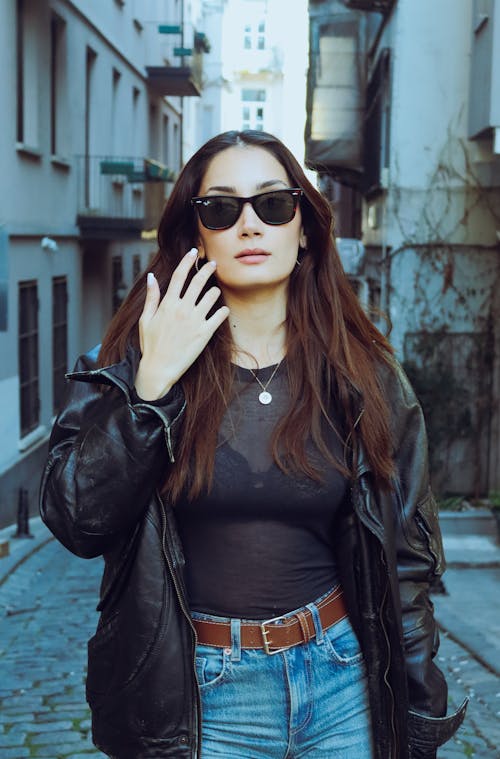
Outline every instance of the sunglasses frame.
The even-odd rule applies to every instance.
[[[282,188],[265,192],[248,197],[244,197],[229,195],[210,195],[194,197],[191,199],[191,203],[196,209],[200,220],[203,226],[208,229],[214,231],[220,231],[228,229],[235,225],[240,217],[245,203],[249,202],[259,219],[264,223],[273,226],[280,226],[293,220],[301,197],[303,196],[304,192],[301,188]],[[255,206],[255,202],[261,197],[279,192],[284,192],[292,195],[294,202],[293,215],[288,221],[278,222],[269,222],[264,220],[260,215]],[[210,226],[205,224],[199,211],[198,206],[208,199],[218,199],[220,198],[229,198],[238,202],[239,207],[238,214],[233,222],[229,225],[217,226]]]

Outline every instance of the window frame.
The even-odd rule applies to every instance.
[[[52,402],[54,415],[59,412],[64,393],[65,377],[68,370],[68,299],[67,276],[52,277]],[[62,332],[64,339],[59,338]]]
[[[38,281],[34,279],[19,281],[18,286],[18,351],[20,434],[22,439],[38,427],[40,423],[39,367],[39,317]]]

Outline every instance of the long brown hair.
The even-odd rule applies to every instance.
[[[158,229],[159,250],[149,268],[156,276],[163,297],[174,270],[187,251],[197,244],[199,233],[191,198],[197,196],[204,175],[212,158],[223,150],[236,145],[258,146],[269,151],[286,170],[291,186],[301,187],[304,193],[301,203],[302,222],[307,239],[307,249],[301,252],[301,266],[295,268],[289,282],[287,313],[286,363],[290,387],[290,403],[288,412],[277,425],[272,442],[273,457],[283,471],[300,473],[316,479],[321,476],[306,456],[305,443],[309,438],[332,464],[349,476],[349,458],[343,463],[334,460],[325,442],[325,422],[330,425],[329,410],[333,398],[343,418],[346,452],[362,442],[375,479],[380,487],[388,487],[393,469],[387,405],[377,377],[377,366],[389,360],[392,349],[385,337],[372,324],[361,307],[344,272],[334,241],[332,211],[329,203],[309,182],[298,162],[282,142],[272,135],[258,131],[229,131],[212,138],[195,153],[182,170],[166,205]],[[184,491],[193,498],[210,488],[219,426],[230,399],[234,369],[231,363],[232,340],[227,319],[215,333],[205,349],[181,379],[186,402],[182,431],[175,453],[175,465],[170,468],[164,488],[174,503]],[[103,342],[99,358],[101,366],[123,359],[128,342],[138,347],[138,321],[143,308],[146,289],[146,271],[138,280],[112,321]],[[216,307],[223,304],[222,294]]]

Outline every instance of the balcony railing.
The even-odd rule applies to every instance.
[[[163,96],[200,96],[202,84],[202,54],[210,50],[210,45],[205,35],[196,31],[192,24],[178,25],[159,24],[158,33],[162,35],[161,44],[161,57],[164,65],[146,65],[147,79],[152,90]]]
[[[82,236],[108,238],[118,232],[126,236],[139,236],[142,229],[156,225],[165,197],[165,183],[175,180],[174,172],[154,160],[136,157],[100,155],[79,155],[77,159],[77,194],[78,210],[77,223],[81,230]]]

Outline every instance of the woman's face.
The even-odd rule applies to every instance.
[[[231,228],[220,230],[206,229],[198,217],[199,243],[199,255],[217,262],[216,276],[222,289],[239,291],[282,286],[288,279],[296,263],[299,245],[306,246],[299,206],[292,221],[281,225],[270,225],[261,220],[250,203],[245,203],[238,219]],[[233,146],[222,151],[211,160],[199,189],[199,196],[223,195],[247,197],[291,186],[285,169],[273,155],[265,149],[253,146]]]

